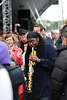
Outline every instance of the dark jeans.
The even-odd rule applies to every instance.
[[[49,97],[45,97],[40,100],[50,100],[50,98]]]

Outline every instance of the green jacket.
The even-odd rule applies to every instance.
[[[61,48],[62,46],[62,42],[61,35],[56,41],[56,43],[55,44],[57,49]]]

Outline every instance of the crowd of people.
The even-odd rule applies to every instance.
[[[2,31],[1,33],[0,31],[0,88],[1,86],[0,95],[0,100],[67,100],[67,66],[67,60],[66,62],[67,56],[66,54],[67,50],[67,25],[65,24],[60,25],[59,27],[59,31],[58,31],[51,29],[51,34],[52,38],[46,35],[47,33],[45,27],[42,26],[44,25],[39,24],[35,24],[32,31],[20,28],[19,29],[17,32],[17,27],[15,27],[15,31],[13,32],[9,32],[8,34]]]

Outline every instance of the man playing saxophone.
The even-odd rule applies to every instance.
[[[32,65],[30,64],[29,63],[30,59],[34,64],[33,65],[33,70],[34,70],[31,76],[32,76],[32,83],[28,83],[30,84],[27,86],[31,87],[31,91],[33,92],[27,92],[26,90],[25,95],[25,96],[24,100],[50,100],[50,85],[51,75],[54,65],[55,59],[56,61],[56,55],[57,57],[56,52],[56,50],[52,44],[48,43],[44,43],[42,38],[39,33],[31,31],[32,32],[29,32],[27,36],[28,43],[25,59],[25,72],[24,70],[25,76],[26,76],[28,80],[29,79],[31,78],[28,73],[29,73],[30,67],[28,67]],[[30,56],[30,55],[32,51],[32,47],[34,48],[33,51],[34,51],[34,55]],[[33,84],[32,85],[32,86],[29,85]],[[32,68],[31,71],[32,73]]]

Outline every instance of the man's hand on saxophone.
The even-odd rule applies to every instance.
[[[35,62],[38,62],[39,64],[40,60],[37,56],[31,56],[30,59]]]

